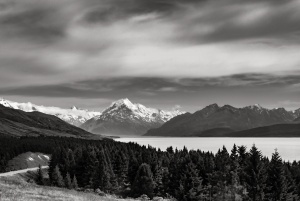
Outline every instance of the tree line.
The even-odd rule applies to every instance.
[[[66,138],[44,137],[40,138],[24,138],[5,141],[10,148],[4,149],[15,153],[8,154],[12,156],[19,151],[37,151],[42,152],[41,148],[48,154],[52,155],[49,165],[49,175],[51,184],[60,187],[80,189],[90,189],[119,195],[125,197],[138,197],[144,193],[151,198],[154,196],[173,197],[180,201],[223,200],[280,201],[293,201],[299,200],[300,192],[300,162],[283,162],[276,149],[271,158],[264,157],[254,144],[248,151],[245,146],[234,146],[228,151],[225,146],[215,154],[198,150],[188,150],[184,147],[181,151],[170,147],[165,151],[132,143],[123,143],[110,140],[95,141]],[[0,156],[3,156],[3,148],[0,148]]]

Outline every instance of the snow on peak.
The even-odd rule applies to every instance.
[[[128,106],[126,107],[131,108],[135,106],[128,98],[123,98],[125,99],[121,99],[113,102],[110,107],[119,107],[123,105]]]
[[[264,108],[260,105],[259,104],[255,104],[247,107],[251,109],[262,110],[266,108]]]
[[[79,109],[75,106],[73,106],[72,105],[71,110],[77,110]]]
[[[157,109],[152,108],[148,108],[145,106],[141,104],[137,103],[132,103],[128,98],[124,98],[116,101],[111,104],[110,107],[103,111],[102,115],[94,118],[97,119],[104,119],[112,117],[129,118],[133,118],[143,119],[144,121],[151,122],[161,121],[165,122],[174,117],[180,114],[182,114],[185,112],[175,111],[165,111]]]
[[[42,106],[36,105],[30,102],[26,103],[20,103],[7,100],[0,98],[0,102],[3,106],[15,109],[18,109],[26,112],[30,112],[37,111],[47,114],[54,115],[63,120],[73,125],[79,126],[80,125],[90,119],[101,114],[100,112],[96,112],[84,110],[79,109],[74,106],[70,109],[65,109],[57,107]]]
[[[254,104],[253,107],[260,109],[264,109],[263,108],[262,106],[258,104]]]

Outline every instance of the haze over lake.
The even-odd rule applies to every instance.
[[[247,146],[248,151],[254,143],[258,149],[261,150],[263,155],[271,158],[272,154],[276,148],[281,156],[283,160],[287,161],[300,160],[300,138],[168,138],[162,137],[158,138],[154,137],[139,137],[137,138],[119,138],[115,141],[126,142],[135,142],[141,145],[151,145],[152,147],[159,148],[162,150],[166,150],[167,147],[173,146],[174,150],[176,148],[181,149],[185,146],[189,149],[199,149],[202,151],[210,151],[216,153],[224,144],[227,149],[229,154],[235,142],[238,147],[242,145]]]

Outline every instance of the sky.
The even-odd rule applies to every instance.
[[[38,104],[65,107],[75,105],[82,108],[101,110],[108,106],[111,102],[121,98],[128,98],[133,102],[152,107],[169,110],[178,109],[193,112],[213,103],[221,105],[228,104],[237,107],[259,104],[267,108],[284,107],[289,110],[300,108],[300,0],[281,1],[275,0],[99,0],[0,0],[0,97],[19,102],[31,102]]]

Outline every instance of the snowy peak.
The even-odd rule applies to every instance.
[[[75,106],[73,106],[72,105],[71,110],[73,110],[74,111],[79,109]]]
[[[253,104],[255,105],[247,106],[252,109],[256,109],[260,110],[264,109],[261,105],[257,104]]]
[[[103,111],[102,115],[99,117],[97,117],[97,119],[102,118],[102,119],[107,118],[114,118],[118,117],[122,118],[141,119],[148,122],[156,122],[158,121],[165,122],[177,115],[181,114],[184,112],[176,111],[165,111],[157,109],[152,108],[148,108],[145,106],[141,104],[137,103],[133,103],[127,98],[123,99],[121,99],[114,102],[110,105],[110,107]]]
[[[265,108],[258,104],[253,104],[255,105],[251,105],[244,108],[247,108],[253,110],[260,111],[265,110],[269,110]]]
[[[155,128],[160,126],[167,121],[176,116],[184,113],[177,110],[175,111],[166,111],[158,109],[149,108],[141,104],[133,103],[127,98],[124,99],[121,99],[114,102],[98,116],[88,121],[81,126],[81,128],[94,133],[123,135],[126,134],[141,135],[145,133],[148,129]]]
[[[18,109],[27,112],[31,112],[36,111],[56,116],[65,121],[73,125],[78,126],[84,123],[88,120],[92,118],[101,114],[100,112],[89,111],[80,109],[74,106],[69,109],[65,109],[57,107],[42,106],[36,105],[30,102],[26,103],[20,103],[7,100],[0,98],[0,104],[6,107],[8,107],[14,109]]]
[[[121,99],[113,102],[110,107],[114,107],[127,106],[129,108],[134,107],[134,104],[127,98],[123,99]]]

